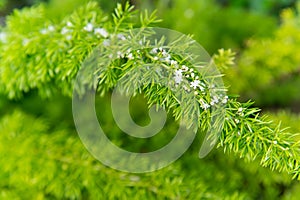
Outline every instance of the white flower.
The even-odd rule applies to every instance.
[[[84,30],[88,32],[92,32],[94,28],[93,24],[92,23],[88,23],[84,28]]]
[[[184,85],[183,84],[183,89],[188,92],[190,92],[190,89]]]
[[[134,57],[132,53],[131,53],[126,57],[130,60],[134,59]]]
[[[204,92],[203,91],[206,89],[204,87],[200,86],[199,87],[200,91]]]
[[[67,25],[68,27],[72,27],[74,25],[69,21],[68,20]]]
[[[180,84],[181,83],[183,78],[182,71],[183,70],[178,69],[180,70],[175,70],[174,77],[174,79],[176,84]]]
[[[72,39],[72,35],[67,35],[66,38],[67,40],[71,40]]]
[[[170,58],[168,57],[163,60],[169,64],[170,62]]]
[[[176,84],[180,84],[182,81],[182,76],[174,76],[174,79]]]
[[[41,28],[40,33],[44,35],[48,33],[48,30],[46,29],[42,29]]]
[[[22,46],[26,46],[29,42],[29,39],[23,39],[22,44],[24,45]]]
[[[124,56],[121,51],[118,51],[117,54],[118,58],[120,58],[124,57]]]
[[[7,34],[3,32],[1,32],[0,35],[0,41],[4,43],[7,41]]]
[[[153,48],[151,51],[152,54],[154,54],[158,53],[158,48]]]
[[[218,97],[217,96],[213,96],[211,103],[211,105],[214,105],[218,103],[219,101]]]
[[[96,28],[94,31],[95,34],[103,36],[105,38],[107,38],[109,35],[107,31],[105,30],[107,29],[101,28]]]
[[[211,106],[205,102],[201,99],[200,98],[200,102],[201,106],[200,106],[202,109],[206,110]]]
[[[194,81],[190,83],[190,87],[194,88],[195,89],[200,86],[200,81],[198,80],[194,80]]]
[[[242,112],[243,110],[243,108],[239,108],[238,111],[238,112]]]
[[[182,70],[180,68],[179,70],[175,70],[175,76],[182,76]]]
[[[274,142],[273,140],[273,144],[277,145],[275,144],[279,143],[275,140]]]
[[[64,35],[68,33],[69,32],[71,31],[65,27],[63,27],[61,31],[61,34]]]
[[[222,101],[223,104],[226,104],[228,100],[228,96],[225,96],[223,100]]]
[[[184,71],[188,71],[188,67],[184,65],[182,67],[183,72]]]
[[[103,41],[103,45],[106,47],[110,45],[110,41],[111,40],[107,39]]]
[[[55,27],[51,25],[49,27],[48,25],[48,30],[51,32],[55,31]]]
[[[123,34],[119,34],[117,35],[118,39],[122,40],[126,40],[126,38]]]
[[[171,60],[170,63],[171,65],[176,66],[177,65],[177,61],[173,60]]]
[[[167,57],[171,56],[164,50],[162,52],[162,56]]]

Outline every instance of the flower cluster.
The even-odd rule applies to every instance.
[[[89,22],[84,27],[83,26],[81,31],[89,33],[92,33],[99,38],[107,38],[109,37],[109,33],[108,32],[105,28],[101,27],[96,27],[94,24]],[[71,40],[73,37],[72,33],[73,34],[75,27],[75,26],[72,22],[68,21],[60,30],[60,34],[66,36],[64,37],[68,40]],[[49,25],[49,26],[40,30],[40,33],[44,35],[46,35],[55,31],[56,29],[53,25]]]
[[[199,72],[188,66],[184,64],[179,64],[179,61],[172,58],[171,54],[165,49],[161,47],[159,48],[154,48],[149,52],[153,57],[153,61],[159,61],[164,63],[168,65],[171,70],[173,74],[173,80],[177,89],[181,84],[183,89],[187,92],[193,92],[199,99],[200,105],[203,110],[208,110],[211,106],[215,106],[219,104],[226,104],[228,100],[228,96],[223,95],[219,94],[219,95],[214,91],[214,87],[212,84],[211,86],[199,77]],[[211,101],[205,100],[204,96],[209,92],[213,94],[209,100]]]
[[[176,58],[170,53],[168,49],[161,47],[157,47],[155,48],[149,49],[148,55],[150,55],[151,62],[156,63],[161,63],[168,68],[167,73],[173,77],[173,81],[171,81],[177,89],[182,88],[185,92],[192,93],[198,98],[200,106],[203,110],[207,110],[212,106],[216,106],[219,104],[226,104],[228,99],[227,96],[218,95],[217,92],[212,92],[214,91],[213,86],[209,85],[208,82],[203,79],[198,71],[193,68],[188,66],[188,64]],[[108,47],[113,43],[112,41],[116,39],[119,41],[123,41],[129,39],[123,34],[110,34],[105,28],[97,26],[89,21],[78,31],[90,34],[104,40],[102,42],[103,46]],[[74,34],[73,33],[76,27],[73,23],[69,21],[60,29],[50,25],[46,28],[41,29],[40,32],[41,34],[45,35],[55,31],[55,30],[59,30],[61,35],[64,35],[67,40],[71,40]],[[116,53],[117,58],[125,58],[129,60],[143,59],[143,55],[137,50],[133,51],[129,49],[123,53],[123,49],[117,52]],[[140,40],[139,42],[142,47],[145,42],[146,45],[145,37],[144,40]],[[5,37],[3,35],[0,39]],[[207,96],[208,92],[211,94]],[[110,58],[113,58],[112,54]]]

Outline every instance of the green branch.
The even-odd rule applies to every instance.
[[[54,19],[46,18],[44,5],[17,11],[7,19],[7,25],[1,34],[0,55],[1,62],[0,73],[0,91],[11,98],[21,98],[22,94],[37,88],[42,97],[51,97],[57,90],[68,96],[72,95],[75,78],[84,61],[93,51],[96,47],[112,50],[103,55],[98,61],[99,66],[106,64],[109,53],[117,48],[122,50],[116,59],[106,67],[100,67],[95,72],[98,76],[96,85],[100,93],[104,94],[112,89],[118,81],[123,81],[123,90],[138,89],[145,94],[149,105],[157,104],[172,113],[175,119],[183,119],[187,126],[204,132],[211,128],[210,120],[214,108],[226,107],[225,119],[218,146],[224,148],[224,152],[233,152],[248,160],[261,159],[261,166],[294,174],[294,178],[299,178],[299,143],[294,139],[294,135],[268,121],[266,117],[259,117],[259,109],[251,107],[252,103],[239,103],[233,98],[229,98],[224,94],[227,90],[219,85],[214,86],[213,82],[218,76],[206,76],[196,70],[204,63],[197,63],[193,65],[189,60],[191,55],[183,55],[171,54],[174,49],[186,49],[189,44],[175,42],[165,48],[163,39],[157,42],[155,47],[142,40],[133,37],[129,39],[126,35],[120,34],[126,30],[131,30],[135,25],[132,19],[136,14],[131,12],[133,8],[127,5],[123,8],[118,6],[112,19],[106,16],[98,7],[97,3],[90,3],[77,9],[74,13],[67,17],[60,23],[53,23]],[[215,62],[223,68],[232,64],[233,53],[220,51],[220,55],[214,55]],[[172,85],[171,89],[155,84],[147,84],[140,89],[137,81],[146,82],[147,79],[156,82],[164,81]],[[143,27],[149,26],[151,22],[157,22],[154,15],[145,14],[141,18],[141,23]],[[147,47],[143,50],[128,50],[128,45],[132,45],[141,42]],[[123,46],[114,47],[113,38],[123,41]],[[86,83],[94,87],[95,83],[87,79]],[[151,69],[140,67],[148,65]],[[181,89],[176,92],[177,86]]]

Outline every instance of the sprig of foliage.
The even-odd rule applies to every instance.
[[[147,36],[145,41],[134,37],[126,38],[122,33],[125,29],[130,30],[135,25],[131,23],[132,9],[128,4],[124,7],[118,6],[111,20],[101,11],[96,3],[91,2],[79,8],[60,23],[54,23],[44,15],[45,11],[44,5],[17,11],[9,18],[2,34],[1,53],[0,84],[2,92],[12,98],[20,98],[22,94],[37,88],[42,96],[51,97],[57,90],[68,96],[72,95],[74,80],[83,62],[92,52],[95,47],[115,50],[113,46],[113,37],[123,42],[120,52],[112,63],[96,70],[99,79],[94,82],[90,79],[84,80],[92,87],[97,87],[101,94],[104,94],[115,86],[122,77],[129,76],[123,83],[123,91],[134,89],[145,93],[149,105],[157,104],[171,112],[176,119],[183,119],[188,127],[197,128],[204,132],[211,128],[210,120],[212,116],[212,110],[216,107],[226,106],[226,118],[219,141],[224,150],[230,152],[232,151],[249,160],[261,159],[261,165],[274,169],[294,174],[295,179],[299,174],[299,144],[292,139],[292,135],[279,127],[275,127],[264,117],[260,117],[256,108],[251,108],[251,103],[242,104],[222,94],[227,90],[219,85],[214,87],[213,83],[218,76],[207,77],[196,70],[202,63],[191,64],[186,56],[180,56],[172,53],[168,48],[174,48],[185,50],[186,46],[180,46],[177,42],[169,47],[163,47],[163,39],[157,42],[156,47],[150,46],[143,51],[137,50],[123,51],[123,47],[128,50],[128,45],[142,42],[147,45]],[[172,84],[171,89],[155,84],[148,84],[141,88],[137,86],[139,81],[144,82],[152,78]],[[232,58],[231,51],[226,56],[221,50],[221,55],[213,57],[221,64],[226,65],[231,64]],[[155,15],[144,15],[141,21],[144,28],[152,22],[156,22]],[[107,64],[107,60],[110,56],[109,51],[98,60],[99,66]],[[142,68],[146,64],[154,64],[163,67],[161,71]],[[173,93],[177,89],[179,93],[180,99]]]

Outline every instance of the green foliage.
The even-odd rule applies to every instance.
[[[0,0],[0,9],[1,9],[6,5],[7,1],[8,0]]]
[[[234,59],[235,61],[235,52],[231,52],[233,51],[230,49],[226,50],[222,49],[219,49],[218,52],[218,54],[216,54],[213,56],[213,60],[216,65],[221,72],[223,72],[227,70],[227,69],[235,64]]]
[[[221,3],[226,4],[226,6],[231,6],[240,8],[241,7],[249,9],[255,12],[264,13],[278,14],[280,11],[280,9],[291,6],[297,1],[295,0],[229,0],[231,1],[225,0],[216,0],[219,1]]]
[[[105,167],[94,159],[86,150],[75,133],[67,129],[51,129],[46,119],[36,118],[16,110],[10,114],[3,117],[0,121],[0,152],[1,156],[0,161],[1,170],[0,175],[1,182],[0,187],[0,199],[30,199],[34,197],[38,199],[137,199],[145,198],[150,199],[167,199],[200,199],[204,198],[223,199],[243,199],[247,198],[254,199],[260,197],[276,199],[279,197],[278,190],[278,184],[291,185],[290,179],[283,174],[270,173],[270,171],[259,167],[257,163],[244,163],[228,155],[224,157],[221,152],[216,152],[204,160],[200,160],[197,156],[198,145],[178,162],[162,170],[152,173],[136,175],[115,171]],[[165,142],[166,138],[155,141]],[[260,188],[258,182],[266,188]]]
[[[58,112],[58,117],[48,113],[51,120],[38,119],[18,111],[3,118],[0,123],[0,155],[0,166],[4,168],[0,173],[2,199],[23,198],[35,196],[41,199],[123,199],[128,198],[135,199],[148,198],[193,199],[208,198],[233,199],[258,198],[262,193],[264,197],[273,199],[279,197],[277,183],[289,186],[294,184],[289,176],[271,173],[266,169],[260,168],[254,160],[260,161],[260,165],[274,170],[286,172],[299,180],[299,141],[295,139],[295,135],[269,121],[267,117],[259,115],[259,109],[252,107],[252,103],[239,103],[235,98],[222,95],[226,90],[223,86],[212,86],[212,82],[216,77],[207,77],[196,70],[200,63],[193,64],[188,61],[187,57],[173,54],[163,47],[164,40],[158,41],[155,47],[149,45],[145,34],[145,41],[134,35],[129,39],[120,33],[138,26],[145,28],[158,21],[154,14],[144,13],[139,15],[128,3],[124,6],[118,5],[112,16],[105,14],[94,1],[78,7],[74,4],[75,11],[64,11],[55,18],[52,10],[45,4],[16,11],[9,17],[1,35],[0,54],[0,90],[3,96],[24,102],[23,109],[35,110],[26,106],[26,98],[32,104],[41,100],[29,96],[35,91],[42,97],[53,99],[58,97],[58,101],[47,108],[35,106],[42,109],[36,115],[49,112],[53,108],[63,108],[65,104],[61,95],[68,97],[72,96],[75,78],[85,59],[89,57],[96,46],[105,53],[97,61],[100,67],[94,71],[98,79],[93,81],[83,76],[85,83],[91,87],[97,87],[100,94],[107,95],[122,77],[129,77],[122,82],[122,91],[140,89],[134,92],[143,94],[149,106],[156,104],[165,108],[175,120],[184,119],[188,127],[198,127],[201,134],[210,128],[209,120],[214,107],[225,106],[225,122],[217,145],[227,152],[232,152],[247,161],[254,161],[246,170],[245,165],[234,157],[223,157],[218,151],[215,162],[213,155],[211,159],[199,161],[195,150],[184,157],[182,162],[178,162],[167,168],[151,174],[137,175],[116,172],[96,162],[84,148],[73,130],[59,123],[65,113]],[[234,52],[221,50],[212,57],[221,70],[225,70],[233,64]],[[175,87],[183,87],[177,91],[181,98],[176,97],[171,89],[155,84],[149,84],[137,88],[139,81],[144,83],[148,80],[166,81]],[[109,121],[106,126],[115,142],[128,147],[127,140],[118,135],[122,133]],[[146,144],[161,145],[168,133],[166,130],[159,138],[151,142],[137,143],[131,147],[142,151]],[[257,186],[254,175],[269,173],[271,177],[260,177],[258,182],[269,188],[264,191]],[[115,49],[121,49],[121,54],[108,65],[106,61]],[[146,48],[142,50],[122,51],[142,41]],[[184,50],[191,44],[180,41],[181,45],[175,42],[171,48]],[[10,104],[8,100],[1,100],[0,104],[2,108]],[[174,76],[186,76],[186,81],[175,79]],[[115,48],[113,38],[120,42]],[[163,70],[159,71],[155,66],[164,66]],[[154,70],[141,67],[146,64]],[[219,185],[210,180],[213,176]],[[240,172],[235,171],[237,164]],[[102,113],[106,118],[110,114]],[[170,129],[175,128],[171,123]],[[181,102],[185,102],[182,107]]]
[[[111,23],[98,7],[96,3],[91,2],[84,6],[79,8],[62,22],[58,24],[51,24],[43,14],[45,9],[44,5],[19,11],[8,18],[6,30],[7,39],[2,43],[2,48],[6,50],[1,53],[2,64],[0,76],[3,90],[10,98],[19,97],[24,92],[37,88],[42,96],[51,96],[54,90],[58,90],[67,95],[71,96],[73,88],[73,81],[83,61],[92,50],[101,43],[103,48],[107,46],[102,44],[110,34],[116,34],[120,31],[134,27],[130,21],[132,8],[128,4],[123,8],[119,5],[116,10]],[[154,49],[143,52],[133,52],[133,61],[129,58],[129,54],[123,55],[111,65],[96,70],[100,79],[99,90],[103,93],[114,87],[117,80],[126,75],[130,77],[122,85],[124,91],[137,88],[138,81],[145,83],[155,77],[158,82],[165,81],[170,82],[170,76],[165,77],[160,74],[168,74],[179,73],[183,76],[190,77],[187,83],[177,83],[186,88],[191,87],[193,82],[195,91],[191,94],[190,89],[180,90],[180,100],[169,89],[154,85],[146,85],[142,90],[145,94],[149,105],[156,104],[171,111],[176,120],[183,119],[188,127],[201,127],[201,132],[209,129],[209,119],[211,115],[210,109],[227,103],[227,98],[220,93],[215,93],[215,97],[209,95],[211,84],[202,74],[192,73],[194,67],[185,61],[186,57],[178,58],[174,55],[169,55],[164,49],[158,50],[162,44],[158,43],[153,56]],[[248,104],[240,104],[233,99],[226,110],[226,115],[231,118],[225,122],[220,144],[230,151],[241,152],[240,156],[255,160],[257,156],[264,160],[260,163],[273,169],[283,170],[297,175],[298,171],[298,153],[298,145],[289,139],[290,135],[264,121],[264,118],[259,118],[256,110],[250,109]],[[139,72],[130,70],[136,67],[137,63],[150,63],[167,66],[166,72],[157,73],[157,70],[149,70],[141,68]],[[121,49],[141,40],[134,38],[127,40],[116,46]],[[150,23],[155,22],[154,16],[147,17],[141,20],[145,27]],[[277,149],[274,153],[274,158],[268,159],[268,153],[273,147]],[[247,139],[248,145],[241,149],[244,140],[239,140],[238,134],[243,135],[242,139]],[[94,26],[102,28],[100,34],[93,32]],[[184,49],[187,47],[180,47],[176,42],[172,48]],[[232,53],[228,52],[227,56],[231,64]],[[257,138],[260,139],[261,145],[256,147]],[[224,88],[216,88],[216,91],[224,91]],[[105,60],[110,54],[101,57]],[[104,61],[98,60],[100,66]],[[87,83],[93,87],[94,82]],[[188,102],[185,104],[179,104],[179,102]],[[165,55],[171,56],[166,60]],[[275,136],[275,140],[269,140]],[[158,61],[156,56],[161,57]],[[282,160],[278,161],[279,156]],[[225,53],[221,51],[221,55]]]
[[[226,8],[222,8],[212,1],[186,0],[176,0],[172,1],[158,1],[155,7],[158,10],[158,14],[163,20],[162,26],[179,31],[186,34],[193,34],[195,39],[210,53],[214,53],[221,48],[230,48],[237,50],[243,48],[245,41],[249,38],[255,35],[258,36],[266,36],[276,28],[276,21],[274,18],[259,14],[252,13],[239,9],[235,9],[230,7]],[[261,25],[257,25],[258,21]]]
[[[281,104],[286,105],[299,98],[299,92],[297,88],[293,86],[300,82],[299,81],[298,73],[299,69],[300,58],[299,54],[294,53],[299,51],[300,37],[299,15],[289,9],[282,12],[282,23],[281,25],[271,38],[259,39],[249,41],[247,49],[243,52],[238,61],[237,66],[227,71],[228,77],[228,83],[232,85],[231,92],[237,93],[241,94],[244,98],[255,98],[259,104],[267,104],[272,105]],[[288,94],[291,98],[285,98]]]

